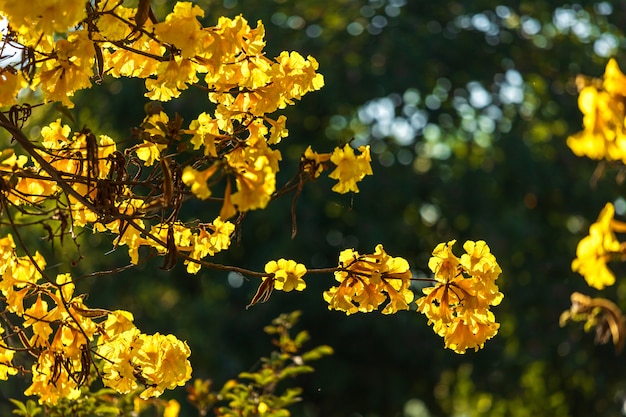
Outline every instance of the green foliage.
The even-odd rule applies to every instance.
[[[283,417],[291,415],[287,409],[301,399],[302,388],[289,386],[283,389],[284,382],[299,375],[315,371],[308,363],[333,353],[332,348],[326,345],[318,346],[308,351],[302,352],[302,347],[309,338],[307,331],[301,331],[292,336],[293,327],[297,322],[301,313],[297,311],[288,314],[282,314],[263,329],[266,333],[276,337],[271,342],[279,349],[260,359],[260,367],[256,371],[239,373],[238,379],[228,380],[217,394],[210,391],[211,380],[195,380],[192,387],[188,387],[189,399],[202,415],[216,403],[215,414],[222,417],[249,417],[256,416]]]
[[[36,402],[32,400],[28,400],[24,403],[20,401],[14,399],[10,399],[10,402],[13,403],[16,408],[13,411],[14,414],[25,417],[34,417],[40,414],[42,410],[42,408],[38,406]]]
[[[523,417],[544,416],[567,417],[572,415],[566,400],[565,393],[560,390],[558,377],[551,375],[548,367],[545,363],[538,361],[528,366],[519,380],[519,389],[507,396],[501,392],[484,392],[477,390],[476,386],[471,377],[472,371],[472,365],[461,366],[456,372],[450,371],[443,373],[440,381],[435,389],[435,393],[439,399],[442,408],[448,416],[487,417]]]

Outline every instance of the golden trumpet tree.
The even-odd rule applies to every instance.
[[[191,378],[190,348],[174,335],[145,334],[134,325],[132,312],[87,305],[86,294],[77,294],[71,268],[60,274],[48,269],[43,255],[24,244],[21,234],[32,224],[44,225],[52,240],[74,240],[81,229],[107,236],[114,248],[125,247],[132,267],[156,255],[163,258],[162,269],[171,269],[181,260],[191,275],[204,268],[234,271],[259,280],[259,288],[250,305],[268,300],[273,291],[305,290],[307,279],[314,274],[334,275],[338,283],[323,294],[329,308],[349,313],[376,311],[384,303],[383,314],[409,309],[415,297],[410,283],[420,280],[432,283],[417,300],[417,310],[425,314],[447,347],[460,353],[479,348],[497,333],[498,325],[490,308],[503,299],[495,282],[501,270],[485,241],[467,241],[459,258],[451,252],[453,242],[438,245],[429,264],[433,278],[413,278],[407,259],[389,256],[379,244],[371,254],[360,254],[353,247],[340,252],[337,267],[311,269],[293,259],[270,260],[261,272],[210,261],[216,253],[228,250],[249,211],[266,209],[275,198],[295,192],[294,203],[305,184],[318,178],[325,170],[337,182],[332,189],[339,193],[359,192],[358,183],[372,173],[369,147],[341,144],[325,154],[306,149],[298,169],[285,184],[276,182],[282,159],[280,144],[288,137],[287,118],[280,111],[325,84],[314,57],[286,51],[273,58],[266,56],[263,22],[251,26],[244,17],[220,18],[214,26],[202,25],[203,9],[190,2],[178,2],[162,22],[155,18],[148,1],[142,0],[136,9],[112,0],[27,3],[1,0],[0,14],[8,23],[2,38],[2,54],[13,57],[0,67],[0,127],[12,140],[0,152],[0,212],[10,231],[0,238],[1,307],[0,380],[26,374],[32,381],[24,394],[37,396],[41,403],[54,404],[61,399],[76,399],[85,393],[80,389],[95,379],[122,395],[139,389],[144,400],[186,383]],[[185,89],[194,88],[204,91],[211,111],[203,112],[187,123],[177,114],[168,114],[157,104],[151,105],[128,139],[83,127],[75,130],[59,118],[33,135],[23,127],[35,109],[55,102],[72,109],[75,92],[97,87],[104,77],[132,77],[144,80],[146,97],[155,102],[185,100]],[[205,204],[202,214],[190,219],[180,215],[184,206],[200,200]],[[15,365],[15,355],[31,356],[30,366]],[[292,210],[293,235],[296,223],[295,206]]]

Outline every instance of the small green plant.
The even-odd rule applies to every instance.
[[[287,314],[282,314],[263,330],[274,338],[271,342],[278,348],[267,357],[261,358],[259,368],[253,371],[240,373],[237,379],[228,380],[218,392],[211,392],[212,381],[196,379],[193,384],[187,387],[189,400],[199,411],[199,415],[204,416],[212,410],[217,417],[250,417],[254,416],[275,417],[291,416],[287,408],[300,400],[301,388],[292,386],[285,387],[282,383],[304,373],[311,373],[315,369],[308,364],[334,352],[330,346],[322,345],[303,352],[303,346],[309,339],[308,331],[299,331],[293,336],[294,327],[301,314],[300,310]]]

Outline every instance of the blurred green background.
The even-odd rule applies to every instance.
[[[599,163],[574,156],[565,145],[566,137],[582,128],[574,79],[579,73],[600,77],[610,56],[625,66],[626,2],[489,1],[355,0],[283,0],[269,1],[196,1],[205,11],[204,25],[214,24],[219,16],[243,15],[251,22],[264,21],[269,57],[289,49],[317,58],[326,86],[285,111],[290,136],[281,144],[285,164],[278,178],[284,182],[295,172],[301,154],[309,144],[319,152],[330,152],[340,141],[371,145],[374,175],[363,180],[359,195],[337,195],[329,190],[333,183],[325,178],[307,186],[297,205],[298,235],[291,241],[290,197],[278,200],[266,210],[249,214],[244,223],[241,242],[215,260],[260,271],[268,260],[286,257],[313,267],[336,266],[338,251],[350,246],[365,254],[381,242],[389,254],[409,259],[416,275],[426,275],[430,253],[437,243],[452,239],[486,240],[504,271],[498,282],[506,299],[494,310],[502,329],[481,351],[458,355],[443,348],[443,341],[427,326],[425,318],[414,311],[384,317],[378,313],[349,316],[328,310],[320,294],[335,283],[332,276],[311,275],[304,293],[275,293],[269,302],[246,310],[257,284],[223,272],[204,270],[191,277],[180,267],[165,273],[157,261],[115,276],[100,277],[83,283],[90,305],[131,310],[144,332],[174,333],[191,345],[194,377],[211,378],[217,385],[249,368],[271,348],[262,327],[280,312],[303,309],[302,326],[312,334],[312,345],[330,344],[336,354],[317,363],[315,373],[298,379],[304,389],[303,400],[293,411],[293,416],[348,417],[505,416],[620,416],[626,414],[626,365],[610,346],[594,346],[593,336],[574,326],[559,328],[558,319],[573,291],[609,298],[626,308],[626,282],[618,280],[625,268],[615,264],[618,284],[601,292],[590,289],[570,268],[577,243],[607,201],[614,202],[619,215],[626,211],[618,167],[608,167],[596,184],[590,181]],[[143,84],[137,80],[106,79],[101,87],[76,95],[74,131],[86,124],[95,132],[125,139],[144,116]],[[89,236],[86,241],[93,251],[78,266],[84,273],[128,262],[124,250],[104,256],[110,245],[103,236]],[[167,112],[179,112],[187,122],[213,107],[199,91],[186,91],[181,99],[164,105]],[[173,5],[168,1],[153,1],[157,16],[162,19]],[[22,385],[0,386],[3,397],[16,396]],[[200,204],[188,215],[199,217]],[[52,111],[46,117],[53,119],[61,115]],[[173,396],[185,401],[183,391]],[[183,407],[184,416],[194,411]]]

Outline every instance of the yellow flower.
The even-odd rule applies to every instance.
[[[189,2],[177,2],[172,13],[167,15],[164,22],[157,23],[154,27],[155,35],[163,42],[173,45],[180,51],[183,58],[189,58],[193,57],[201,51],[204,43],[203,38],[207,36],[207,32],[203,30],[201,25],[197,17],[204,17],[204,12],[200,7]]]
[[[273,68],[280,76],[275,78],[275,82],[279,85],[282,92],[282,102],[278,107],[283,108],[287,104],[293,104],[293,99],[299,99],[308,92],[320,89],[324,84],[324,80],[322,75],[315,72],[318,68],[318,63],[313,57],[309,56],[306,59],[297,52],[290,52],[283,51],[276,59],[278,66]]]
[[[361,181],[365,176],[373,174],[370,163],[371,162],[369,145],[359,147],[360,155],[356,156],[349,144],[347,144],[342,148],[336,148],[329,159],[336,165],[336,169],[328,176],[339,181],[331,190],[343,194],[349,192],[359,192],[357,182]]]
[[[2,0],[0,3],[0,13],[8,18],[11,25],[15,30],[22,26],[32,30],[42,31],[47,33],[56,32],[65,32],[87,17],[86,14],[85,2],[81,0],[68,0],[61,2],[57,0],[39,0],[35,3],[11,0]]]
[[[230,238],[233,233],[235,229],[235,225],[228,221],[224,221],[218,216],[208,227],[213,230],[213,232],[210,237],[210,241],[214,248],[216,252],[224,250],[228,248],[231,242]]]
[[[36,204],[45,200],[56,192],[58,188],[57,187],[56,182],[37,178],[32,178],[20,177],[14,189],[9,196],[9,200],[14,204],[19,205],[25,202],[32,204]]]
[[[218,121],[212,118],[206,113],[202,112],[198,117],[190,123],[189,129],[184,133],[192,134],[193,136],[190,141],[194,150],[204,147],[204,155],[207,156],[217,157],[217,151],[215,142],[221,138],[221,133],[218,126]]]
[[[278,261],[270,261],[265,266],[265,272],[269,274],[273,274],[274,282],[274,289],[281,290],[287,292],[294,290],[301,291],[305,289],[306,284],[302,277],[306,274],[307,270],[305,266],[292,260],[279,259]]]
[[[157,79],[146,79],[145,84],[148,91],[145,96],[152,100],[164,101],[168,101],[179,96],[181,90],[187,89],[189,84],[193,84],[199,81],[197,77],[197,73],[201,66],[188,59],[176,56],[166,62],[160,63],[157,68]]]
[[[53,331],[50,324],[55,317],[53,317],[49,314],[48,303],[42,299],[41,294],[39,294],[36,301],[32,306],[25,310],[24,314],[27,318],[24,322],[23,327],[32,327],[33,335],[30,341],[31,346],[46,347],[49,345],[49,337]]]
[[[177,401],[172,399],[172,400],[167,401],[163,414],[163,417],[178,417],[178,416],[180,412],[180,405]]]
[[[592,159],[606,159],[610,161],[619,161],[626,162],[626,129],[624,124],[625,112],[624,100],[626,96],[626,77],[621,72],[615,60],[611,58],[606,67],[604,76],[600,88],[595,84],[585,86],[580,92],[578,101],[583,117],[584,130],[571,136],[567,140],[567,144],[574,153],[579,156],[586,156]]]
[[[212,256],[216,253],[228,248],[230,244],[230,237],[234,231],[235,227],[233,224],[227,221],[223,222],[219,216],[210,224],[200,226],[200,231],[194,234],[192,239],[191,250],[189,255],[191,259],[200,260],[208,255]],[[201,266],[200,264],[186,260],[187,272],[195,274],[200,270]],[[208,232],[212,229],[212,233]]]
[[[191,188],[193,194],[200,199],[205,200],[212,195],[207,182],[213,175],[217,171],[218,167],[216,164],[204,170],[198,171],[190,166],[186,166],[183,171],[182,178],[183,183]]]
[[[103,363],[102,376],[103,384],[115,390],[119,393],[124,394],[134,390],[138,387],[133,362],[137,350],[142,345],[139,341],[140,333],[131,323],[128,330],[117,333],[106,333],[99,341],[97,350],[97,354],[104,359]],[[113,322],[115,319],[110,315],[106,323],[115,326]]]
[[[131,263],[137,265],[139,261],[139,255],[138,251],[140,246],[146,244],[146,239],[141,237],[141,232],[134,227],[128,226],[123,230],[121,235],[115,238],[113,244],[117,246],[126,245],[128,246],[128,252],[131,259]],[[142,228],[145,227],[142,220],[136,220],[137,225]]]
[[[15,351],[11,349],[7,349],[3,347],[0,347],[0,380],[8,380],[9,375],[13,376],[17,374],[18,370],[17,368],[13,367],[12,362],[13,356],[14,358]]]
[[[286,116],[282,115],[275,121],[269,118],[264,119],[271,125],[270,132],[270,137],[267,143],[271,145],[277,144],[284,138],[288,136],[288,131],[285,126],[286,124]]]
[[[133,323],[134,319],[132,313],[122,310],[117,310],[108,314],[106,320],[103,325],[104,330],[103,337],[99,340],[102,342],[112,339],[123,333],[136,330],[136,329]]]
[[[68,97],[73,96],[75,91],[91,87],[90,79],[93,75],[93,70],[95,51],[87,30],[78,30],[70,33],[67,38],[56,41],[55,50],[55,59],[45,60],[41,71],[34,80],[34,86],[41,84],[47,101],[60,101],[69,108],[74,107]]]
[[[6,68],[2,69],[0,69],[0,107],[5,106],[9,106],[17,104],[16,100],[18,92],[28,84],[24,79],[21,72],[17,71],[13,72]]]
[[[143,399],[159,396],[167,389],[173,389],[177,386],[183,386],[191,377],[191,367],[188,359],[191,353],[187,343],[179,340],[174,335],[162,335],[158,333],[152,335],[146,335],[140,334],[136,343],[137,348],[130,360],[135,369],[140,369],[142,378],[147,382],[148,387],[139,395]]]
[[[337,287],[333,287],[324,293],[324,298],[329,304],[329,309],[344,311],[348,315],[357,312],[370,312],[377,309],[388,298],[389,302],[382,311],[383,314],[392,314],[400,310],[405,310],[409,309],[408,303],[414,300],[414,293],[409,289],[411,276],[408,262],[402,258],[389,256],[384,250],[381,244],[377,245],[373,254],[361,255],[352,249],[346,249],[340,253],[338,269],[335,273],[335,279],[341,284]]]
[[[128,8],[112,2],[99,2],[95,4],[102,10],[98,10],[101,12],[108,8],[110,12],[111,6],[115,4],[115,13],[101,13],[95,23],[98,29],[98,33],[97,34],[108,41],[120,41],[128,37],[132,33],[132,28],[121,20],[124,19],[128,20],[136,14],[136,8]]]
[[[626,77],[621,71],[615,59],[611,58],[605,67],[605,71],[603,79],[603,87],[609,94],[614,95],[618,95],[626,97]]]
[[[147,141],[143,141],[143,144],[138,145],[134,148],[137,156],[140,160],[144,161],[144,165],[148,166],[152,166],[155,161],[159,161],[161,158],[161,151],[167,147],[165,144],[159,144]]]
[[[237,192],[230,196],[232,204],[236,205],[239,211],[246,211],[264,208],[269,202],[276,185],[275,170],[272,165],[276,165],[275,159],[266,145],[262,147],[261,141],[257,141],[258,146],[235,149],[226,155],[226,159],[229,166],[233,168],[236,180],[237,188]]]
[[[40,354],[38,358],[33,364],[31,368],[32,374],[32,384],[23,393],[28,396],[33,395],[39,396],[40,403],[56,404],[60,399],[75,400],[80,397],[81,392],[76,383],[73,376],[71,378],[65,366],[58,366],[56,353],[51,350],[47,349]]]
[[[495,283],[501,270],[485,241],[467,241],[464,245],[465,252],[459,260],[452,251],[455,240],[438,245],[433,252],[433,256],[429,262],[429,267],[434,273],[435,286],[422,289],[424,296],[417,300],[418,311],[426,315],[435,332],[444,338],[445,346],[460,354],[471,348],[477,350],[483,347],[485,341],[496,335],[499,326],[489,308],[499,304],[503,297]]]
[[[156,74],[159,68],[160,61],[142,54],[123,49],[116,49],[112,48],[103,50],[104,66],[106,73],[116,77],[125,76],[145,79]],[[150,55],[162,56],[166,49],[154,40],[145,36],[141,37],[128,46],[134,50],[142,51]]]
[[[607,203],[600,213],[597,221],[590,226],[589,231],[589,235],[585,237],[579,242],[576,252],[577,257],[573,261],[571,266],[573,271],[582,274],[589,286],[599,289],[615,284],[615,277],[611,270],[607,267],[607,262],[622,255],[621,243],[617,240],[614,231],[614,227],[623,224],[614,220],[614,214],[615,210],[613,204]]]
[[[311,149],[310,145],[305,151],[304,155],[302,156],[301,160],[304,165],[304,172],[310,173],[314,178],[318,178],[324,169],[324,163],[330,160],[330,153],[325,153],[319,154]]]

